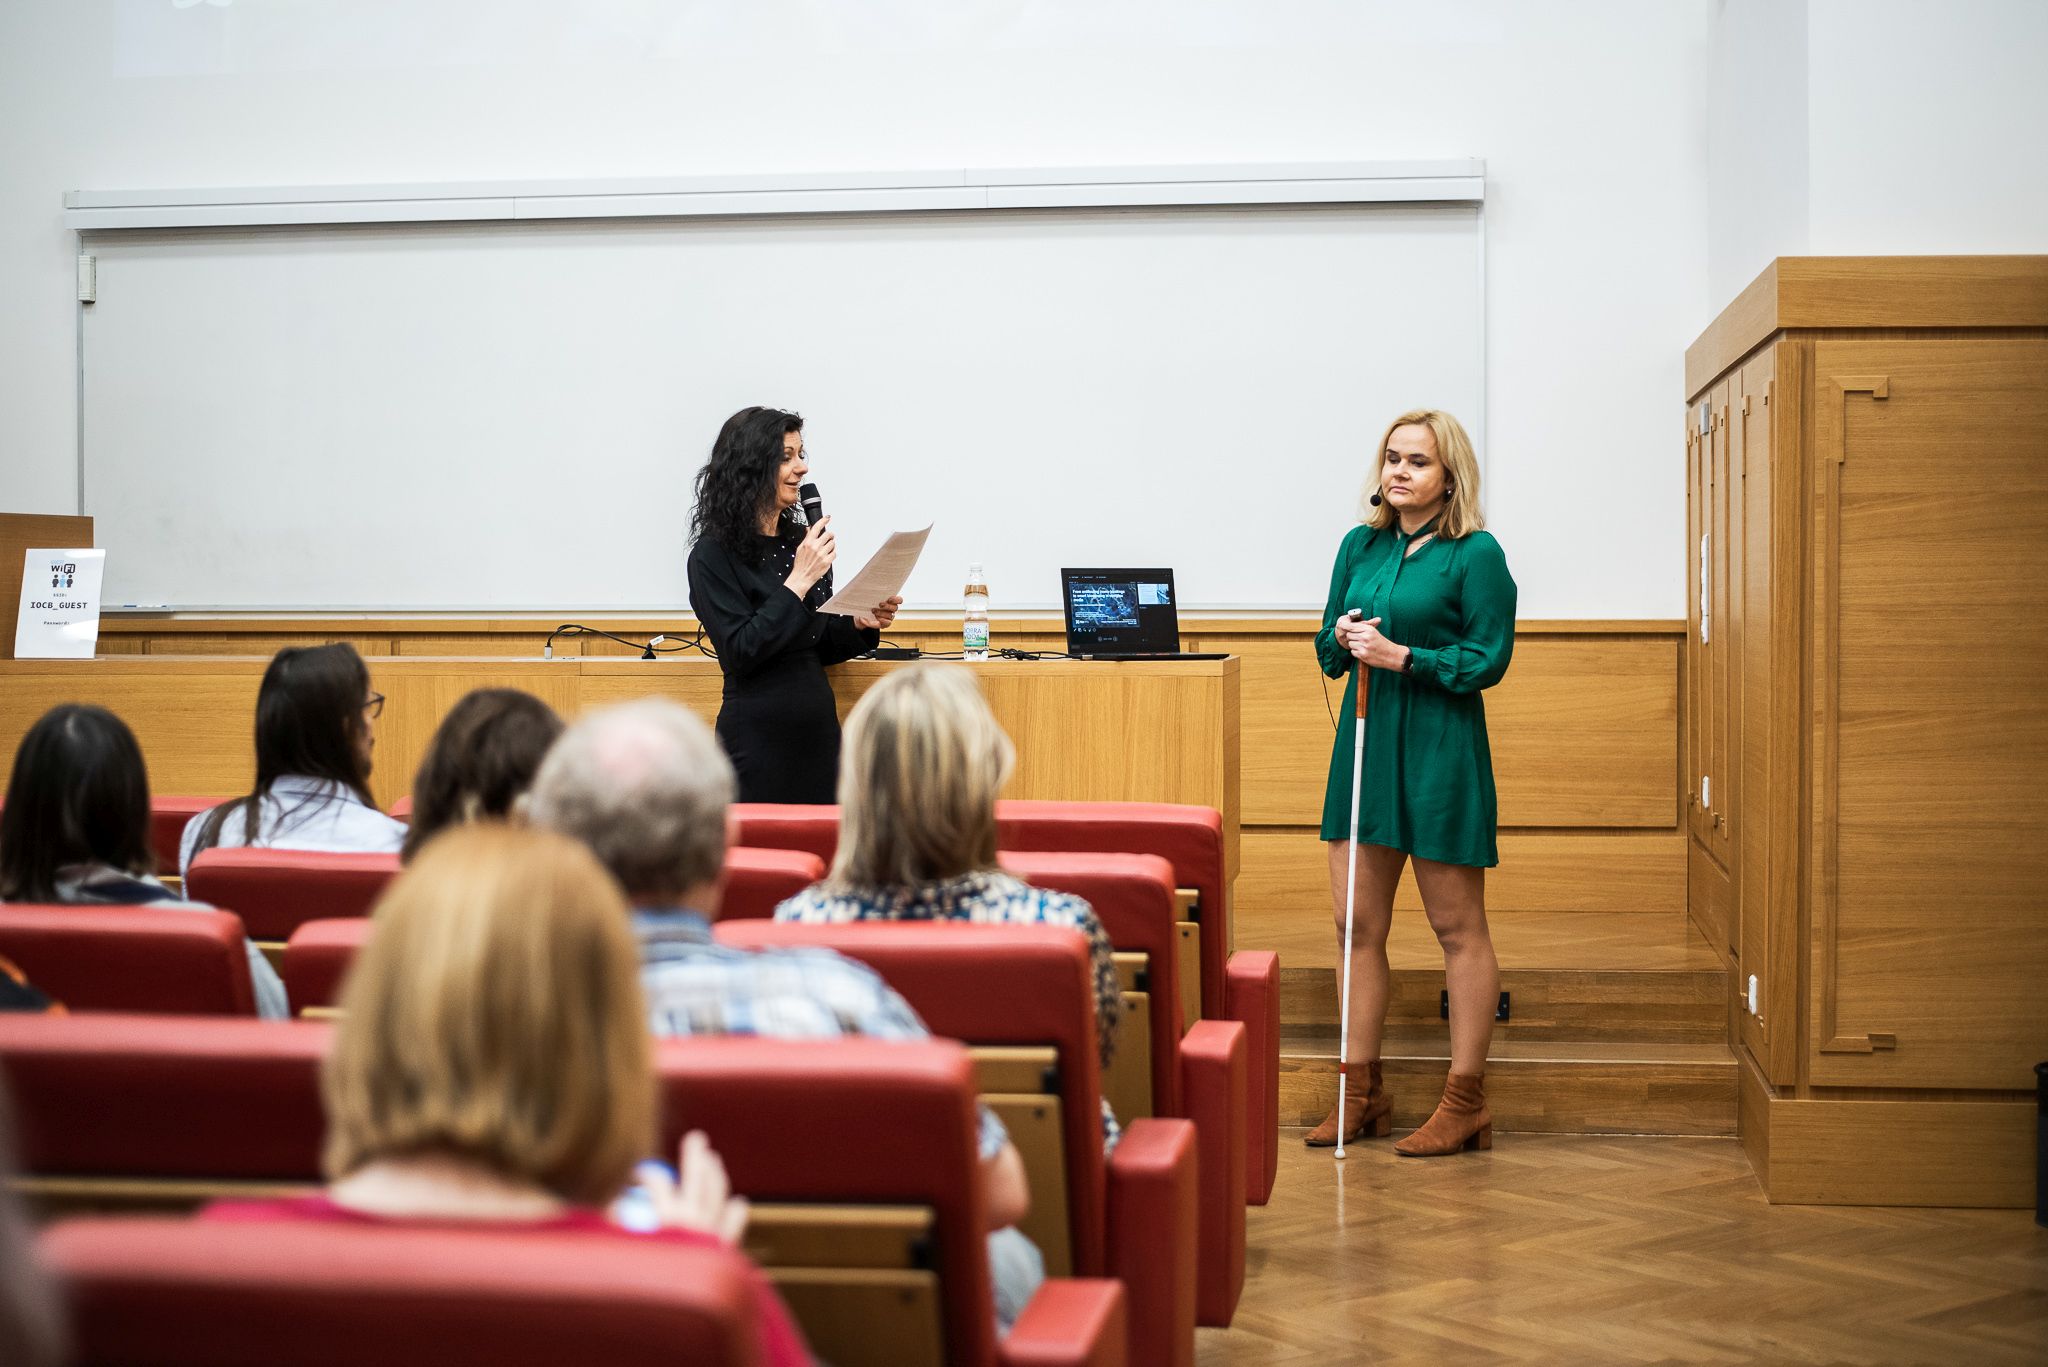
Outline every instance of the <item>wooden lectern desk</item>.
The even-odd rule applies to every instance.
[[[1239,660],[1213,661],[995,661],[955,666],[973,670],[999,721],[1016,744],[1018,764],[1006,797],[1184,803],[1215,807],[1222,813],[1228,877],[1237,872],[1239,812]],[[227,796],[247,792],[253,781],[253,721],[257,689],[269,658],[149,655],[0,663],[0,753],[11,755],[36,717],[63,701],[91,702],[107,707],[133,727],[148,762],[152,792]],[[489,657],[369,656],[372,684],[387,700],[378,728],[371,790],[382,807],[407,792],[434,730],[456,701],[476,687],[514,687],[541,697],[567,719],[592,707],[653,695],[674,698],[710,722],[718,711],[723,676],[709,659],[584,656],[548,660]],[[842,718],[866,689],[900,663],[856,660],[829,670]]]

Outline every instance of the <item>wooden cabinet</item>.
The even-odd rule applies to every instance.
[[[1744,1125],[1773,1126],[1764,1178],[1774,1198],[2027,1204],[2032,1190],[2020,1147],[2003,1185],[1981,1143],[1947,1144],[1945,1126],[2020,1135],[2035,1064],[2048,1053],[2048,563],[2048,257],[1781,258],[1687,351],[1688,604],[1684,738],[1689,915],[1732,965],[1731,1042],[1755,1077],[1745,1096]],[[1916,1138],[1884,1139],[1875,1103],[1920,1102]],[[1857,1151],[1858,1125],[1870,1127],[1874,1151]]]

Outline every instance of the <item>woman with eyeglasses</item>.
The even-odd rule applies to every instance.
[[[835,800],[840,735],[835,702],[824,668],[875,648],[902,603],[899,595],[853,617],[818,611],[830,599],[836,546],[828,517],[809,527],[796,516],[807,469],[800,415],[772,408],[748,407],[726,420],[696,481],[688,574],[691,607],[717,653],[725,682],[716,733],[733,761],[741,802],[829,804]]]
[[[385,699],[370,689],[368,669],[351,645],[337,643],[316,647],[283,649],[273,658],[260,684],[255,724],[256,780],[253,792],[202,812],[187,824],[181,843],[181,876],[197,854],[209,848],[238,846],[340,852],[395,853],[402,847],[406,827],[377,809],[368,789],[377,720]]]

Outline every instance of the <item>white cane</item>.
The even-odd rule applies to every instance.
[[[1342,979],[1340,997],[1339,1086],[1335,1159],[1345,1159],[1344,1106],[1348,1076],[1348,1026],[1351,985],[1352,943],[1358,849],[1358,826],[1361,804],[1363,760],[1369,674],[1362,662],[1354,662],[1356,688],[1353,778],[1348,829],[1349,837],[1346,876]],[[1349,616],[1354,622],[1363,616],[1360,609],[1352,609]]]

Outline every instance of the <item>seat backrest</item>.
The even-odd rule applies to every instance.
[[[59,1222],[41,1236],[40,1250],[68,1288],[81,1367],[338,1367],[360,1363],[490,1362],[497,1367],[551,1367],[600,1358],[612,1367],[681,1363],[752,1367],[761,1361],[745,1259],[731,1251],[574,1233],[102,1217]]]
[[[387,810],[387,814],[396,820],[409,824],[413,808],[413,800],[411,794],[407,793],[400,796],[393,801]]]
[[[370,937],[375,921],[365,917],[348,917],[306,922],[295,929],[286,944],[279,968],[293,1014],[303,1013],[308,1007],[335,1007],[348,971]]]
[[[1179,939],[1172,867],[1156,855],[1002,851],[997,858],[1004,869],[1036,887],[1079,896],[1091,905],[1116,951],[1145,955],[1147,976],[1142,988],[1148,1028],[1144,1033],[1148,1057],[1152,1115],[1183,1115],[1179,1092],[1178,1042],[1182,1029]]]
[[[183,833],[192,818],[225,800],[214,796],[200,796],[153,794],[150,801],[150,841],[156,864],[156,872],[161,876],[177,876]]]
[[[733,845],[767,849],[801,850],[816,855],[828,866],[835,857],[838,838],[839,810],[836,805],[736,803],[729,808],[728,825]]]
[[[1115,852],[1159,855],[1172,864],[1176,886],[1198,893],[1201,934],[1203,1016],[1218,1019],[1225,1017],[1225,970],[1231,944],[1227,870],[1221,816],[1215,808],[1191,805],[1126,802],[1072,802],[1011,799],[996,802],[999,848],[1010,851]]]
[[[957,1367],[990,1367],[996,1356],[985,1239],[985,1197],[979,1172],[973,1067],[965,1050],[949,1041],[789,1041],[749,1038],[660,1040],[656,1060],[663,1101],[663,1151],[673,1153],[685,1131],[701,1128],[725,1162],[734,1188],[756,1202],[905,1205],[926,1208],[932,1215],[928,1260],[938,1274],[943,1326],[943,1360]],[[804,1287],[789,1280],[789,1259],[764,1250],[763,1262],[776,1265],[776,1282],[810,1332]],[[830,1359],[829,1344],[813,1332],[817,1350]],[[889,1331],[878,1323],[869,1327],[870,1338]]]
[[[52,1017],[0,1013],[0,1066],[12,1093],[19,1130],[21,1170],[54,1205],[88,1198],[96,1179],[318,1183],[324,1124],[318,1072],[331,1032],[325,1023],[115,1014]]]
[[[813,853],[797,849],[731,846],[726,852],[723,890],[716,920],[771,918],[777,904],[825,877],[826,862]]]
[[[996,926],[883,922],[828,925],[795,923],[728,922],[714,931],[720,943],[751,949],[826,947],[868,964],[918,1012],[934,1034],[980,1047],[1051,1047],[1057,1068],[1049,1089],[1059,1099],[1057,1144],[1049,1150],[1056,1181],[1034,1181],[1035,1192],[1065,1188],[1068,1259],[1048,1253],[1049,1265],[1068,1264],[1078,1275],[1101,1275],[1105,1264],[1106,1180],[1100,1114],[1101,1084],[1091,965],[1087,940],[1069,929],[1047,926]],[[1048,1084],[1041,1071],[1033,1073],[1033,1091],[1043,1095]]]
[[[71,1011],[120,1011],[253,1017],[256,1009],[241,921],[231,913],[150,907],[35,905],[0,905],[0,954],[13,961],[36,987]]]
[[[259,941],[284,942],[300,924],[312,920],[366,915],[400,867],[397,854],[338,853],[240,847],[207,849],[192,859],[184,888],[188,898],[239,914],[249,936]]]

